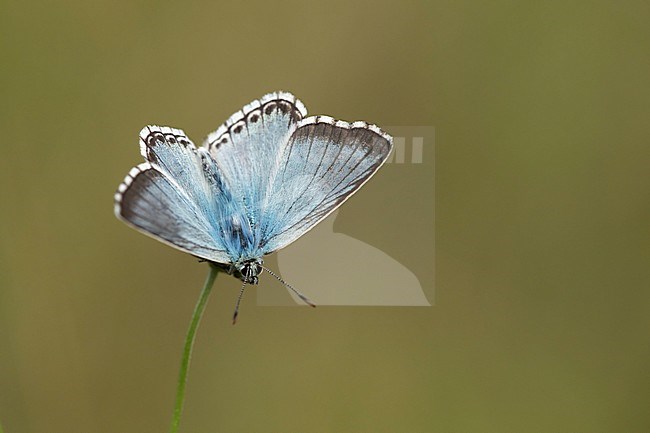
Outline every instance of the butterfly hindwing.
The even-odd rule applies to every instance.
[[[255,100],[233,115],[205,140],[202,147],[209,151],[230,187],[233,195],[241,200],[248,217],[254,225],[260,223],[262,206],[269,192],[270,178],[277,169],[280,154],[292,133],[306,114],[305,106],[289,92],[274,92],[266,95],[259,100]]]

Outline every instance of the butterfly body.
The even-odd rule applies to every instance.
[[[131,170],[115,195],[115,212],[118,217],[136,229],[176,248],[221,266],[224,270],[245,282],[256,284],[263,265],[262,257],[285,247],[308,231],[338,207],[367,181],[385,161],[392,147],[392,139],[377,127],[363,122],[348,123],[325,116],[306,117],[307,112],[303,104],[289,93],[275,92],[248,104],[208,137],[199,148],[179,129],[154,126],[145,127],[140,134],[140,149],[145,161]]]

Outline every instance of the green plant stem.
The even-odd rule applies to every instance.
[[[210,271],[195,307],[185,341],[182,359],[179,374],[175,405],[170,430],[171,433],[177,433],[179,426],[181,416],[185,397],[185,391],[188,371],[196,332],[205,308],[211,290],[219,270],[220,269],[210,263]]]

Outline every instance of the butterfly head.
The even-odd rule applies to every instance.
[[[236,266],[235,276],[242,280],[243,282],[254,285],[257,285],[259,281],[258,276],[262,273],[263,269],[263,260],[260,258],[254,259],[247,260]]]

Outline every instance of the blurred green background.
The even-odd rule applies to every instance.
[[[112,194],[130,167],[140,161],[136,133],[147,123],[181,126],[198,142],[243,104],[277,88],[293,91],[312,112],[382,124],[436,126],[436,305],[429,308],[317,308],[256,307],[253,289],[246,296],[239,324],[228,324],[239,285],[232,277],[219,277],[198,336],[182,432],[646,432],[650,430],[650,267],[650,145],[650,8],[647,2],[299,2],[275,4],[259,1],[231,4],[212,2],[24,2],[5,0],[0,4],[0,123],[2,134],[0,165],[0,418],[6,433],[159,432],[168,429],[182,342],[194,303],[208,267],[128,228],[113,217]],[[368,195],[383,197],[369,182]]]

